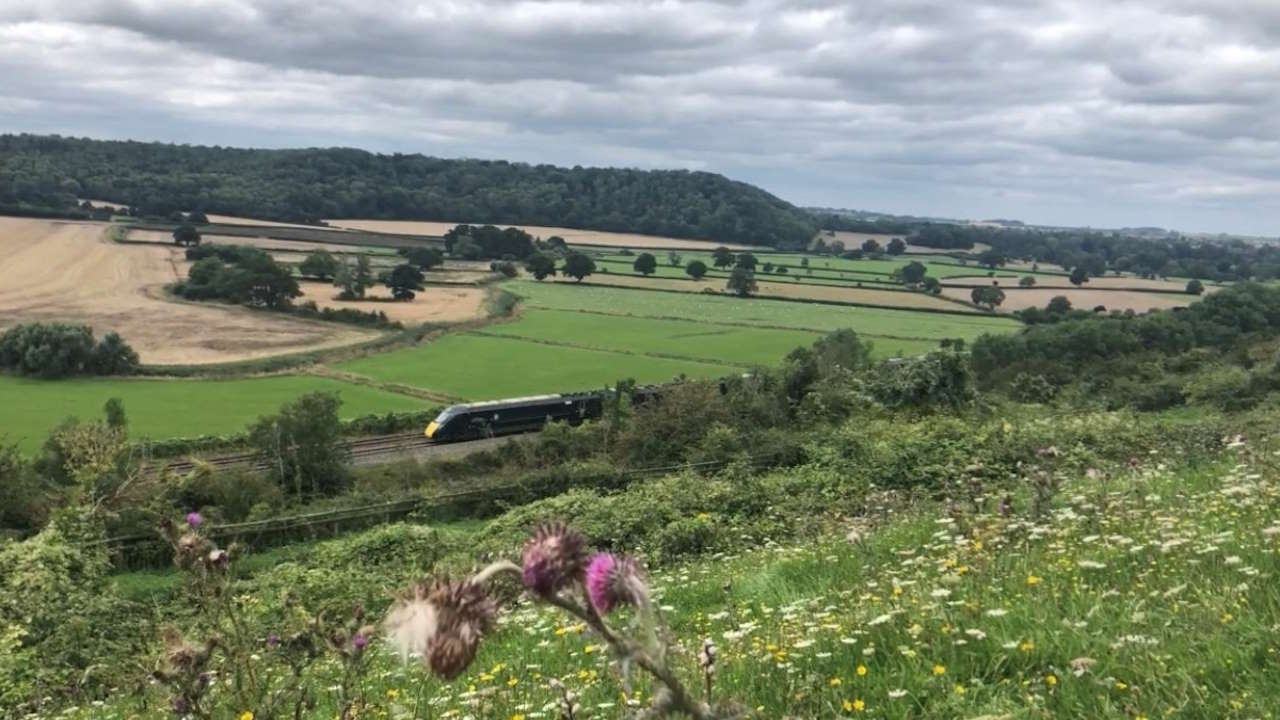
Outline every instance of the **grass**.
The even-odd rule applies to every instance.
[[[417,347],[354,360],[337,366],[340,370],[370,377],[380,381],[412,386],[468,400],[482,400],[599,388],[626,378],[633,378],[642,383],[666,382],[680,375],[699,378],[714,378],[732,374],[737,370],[730,366],[552,345],[516,339],[457,333]]]
[[[197,379],[150,380],[138,379],[79,379],[47,381],[0,376],[0,440],[17,443],[24,452],[36,451],[50,429],[69,416],[85,419],[100,418],[103,404],[112,397],[123,399],[132,438],[169,438],[224,434],[239,431],[259,416],[274,412],[283,404],[311,391],[335,391],[341,396],[343,418],[375,413],[400,412],[423,409],[423,401],[376,389],[325,378],[305,376],[282,376],[229,380]]]
[[[569,284],[528,281],[514,281],[503,286],[524,298],[528,307],[535,308],[574,310],[586,308],[611,314],[735,323],[829,332],[837,329],[850,328],[862,334],[931,340],[950,338],[975,339],[982,334],[1012,332],[1021,326],[1016,320],[979,315],[967,316],[873,308],[847,307],[779,301],[759,300],[744,301],[736,298],[695,293],[657,293],[597,287],[575,287]]]
[[[1010,514],[996,512],[998,489],[977,506],[965,501],[949,512],[935,502],[920,502],[892,514],[872,512],[855,543],[838,536],[800,546],[744,549],[657,571],[649,577],[654,597],[684,650],[671,656],[678,673],[692,688],[701,688],[694,654],[705,637],[718,646],[715,692],[755,710],[753,717],[890,718],[1272,718],[1280,696],[1274,628],[1280,623],[1280,598],[1272,582],[1280,563],[1280,530],[1273,511],[1280,497],[1272,455],[1259,448],[1228,462],[1189,467],[1172,458],[1153,458],[1146,468],[1114,476],[1072,476],[1047,503],[1048,512],[1036,513],[1028,497],[1015,497]],[[618,670],[598,639],[557,612],[521,602],[506,605],[496,633],[485,641],[472,667],[453,683],[441,682],[377,644],[364,689],[375,713],[411,717],[418,702],[434,717],[473,717],[479,720],[556,716],[552,677],[565,684],[592,717],[621,717]],[[59,717],[124,718],[139,706],[123,693],[103,707],[72,710]],[[709,507],[691,521],[717,524],[717,508]],[[642,704],[654,690],[643,678],[634,685]],[[321,709],[334,716],[333,697],[321,695]]]

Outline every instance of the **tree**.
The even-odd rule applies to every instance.
[[[182,246],[198,246],[201,241],[201,235],[197,229],[192,225],[188,223],[183,223],[176,228],[172,234],[175,244]]]
[[[86,368],[94,374],[103,375],[111,375],[130,374],[138,368],[140,361],[138,354],[128,345],[120,335],[114,332],[107,332],[94,348]]]
[[[122,430],[127,427],[127,418],[124,407],[123,402],[120,398],[113,397],[108,399],[104,405],[103,410],[107,427],[115,429]]]
[[[471,261],[478,260],[483,257],[483,250],[479,244],[469,237],[463,237],[453,244],[450,251],[452,255],[461,259]]]
[[[743,267],[739,266],[734,268],[729,277],[726,285],[726,289],[730,290],[740,297],[746,297],[757,291],[757,286],[753,272]]]
[[[187,217],[187,222],[196,225],[205,225],[209,224],[209,220],[206,214],[201,211],[191,211]]]
[[[707,266],[702,260],[693,260],[688,263],[685,268],[685,273],[695,280],[699,280],[704,277],[708,270]]]
[[[414,265],[406,263],[397,266],[383,277],[383,283],[391,290],[394,300],[412,300],[415,296],[415,291],[423,289],[424,276],[421,270]]]
[[[562,271],[565,275],[572,277],[578,282],[590,275],[597,269],[592,258],[580,252],[570,252],[565,259]]]
[[[765,273],[772,273],[775,267],[772,262],[764,262],[761,267],[762,271]]]
[[[809,258],[807,257],[801,257],[799,265],[804,268],[808,268],[810,263]]]
[[[330,252],[319,250],[308,254],[299,266],[299,272],[305,276],[326,280],[332,279],[338,271],[339,262]]]
[[[1033,287],[1036,283],[1036,278],[1033,276],[1023,276],[1019,281],[1019,286],[1021,287],[1028,288]]]
[[[635,260],[633,264],[633,269],[640,274],[647,276],[655,272],[657,267],[657,262],[656,258],[653,254],[645,252],[640,254]]]
[[[1069,281],[1074,285],[1079,286],[1085,283],[1090,279],[1087,271],[1084,267],[1078,266],[1070,272]]]
[[[740,253],[736,258],[736,267],[744,268],[749,271],[754,272],[757,266],[758,262],[757,258],[752,254],[748,252]]]
[[[345,488],[349,480],[348,460],[351,454],[341,436],[341,425],[338,413],[341,402],[335,393],[310,393],[282,407],[278,414],[260,418],[248,428],[248,444],[255,449],[259,460],[271,477],[285,490],[292,490],[297,496],[333,494]]]
[[[986,306],[991,310],[1000,305],[1005,299],[1005,293],[998,287],[993,285],[974,288],[971,294],[971,298],[974,303],[981,306]]]
[[[682,261],[682,256],[678,253],[674,251],[668,251],[668,261],[670,266],[674,268],[681,267]]]
[[[366,255],[359,255],[354,268],[345,262],[340,263],[335,273],[334,280],[334,286],[341,288],[340,298],[346,300],[353,300],[363,298],[367,289],[372,286],[374,280],[370,262]]]
[[[836,240],[829,244],[828,249],[829,253],[834,256],[840,256],[846,251],[846,247],[844,241]]]
[[[495,261],[490,263],[490,270],[507,278],[515,278],[518,274],[518,268],[513,261]]]
[[[1046,310],[1051,313],[1058,314],[1064,314],[1072,310],[1072,302],[1065,296],[1058,295],[1052,298],[1046,306]]]
[[[416,247],[398,250],[398,253],[403,257],[411,264],[424,271],[428,271],[444,264],[444,254],[437,248],[430,248]]]
[[[889,241],[887,251],[889,255],[901,255],[905,253],[908,245],[900,238],[894,238]]]
[[[557,253],[562,253],[567,250],[567,244],[564,238],[559,236],[552,236],[547,239],[546,244],[548,248]]]
[[[117,333],[109,332],[95,345],[91,327],[55,323],[49,324],[33,323],[13,326],[0,334],[0,370],[50,379],[85,374],[128,374],[138,366],[138,356]]]
[[[526,258],[525,263],[525,268],[535,279],[540,281],[549,276],[554,276],[556,272],[555,260],[550,256],[541,252],[535,252]]]
[[[1187,284],[1185,290],[1186,293],[1194,295],[1201,295],[1204,291],[1204,285],[1199,279],[1192,279]]]
[[[719,246],[713,252],[713,263],[716,268],[722,268],[727,267],[733,264],[735,259],[733,253],[727,247]]]
[[[992,270],[1007,263],[1005,257],[999,252],[993,249],[989,249],[978,255],[977,260],[979,264],[987,267]]]
[[[899,276],[904,283],[908,285],[915,285],[921,283],[927,274],[928,269],[926,265],[918,261],[912,261],[898,270]]]
[[[865,253],[876,253],[880,252],[881,248],[880,244],[874,239],[869,238],[862,243],[861,248]]]
[[[938,278],[926,276],[923,281],[923,287],[926,292],[932,295],[940,295],[942,291],[942,285]]]

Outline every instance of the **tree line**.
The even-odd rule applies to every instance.
[[[139,367],[139,356],[116,332],[107,332],[100,341],[95,341],[93,330],[89,326],[58,323],[33,323],[14,326],[0,335],[0,369],[17,374],[52,379],[81,375],[111,375],[130,374]]]
[[[0,136],[0,203],[66,210],[78,207],[79,197],[125,204],[148,216],[167,216],[175,212],[196,211],[307,223],[335,217],[451,221],[476,219],[492,223],[550,225],[774,246],[807,244],[817,229],[812,215],[756,187],[707,172],[574,167],[570,168],[499,161],[442,159],[415,154],[375,154],[351,148],[264,150],[114,141],[23,134]]]

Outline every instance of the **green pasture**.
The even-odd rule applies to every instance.
[[[650,292],[629,289],[575,286],[570,284],[514,280],[503,287],[524,297],[529,308],[572,310],[587,309],[604,313],[645,317],[747,324],[824,332],[847,328],[863,334],[930,340],[949,338],[975,339],[982,334],[1012,332],[1021,326],[1014,319],[974,314],[962,315],[757,299],[745,300],[732,297],[697,293]]]
[[[530,310],[515,322],[487,328],[484,333],[532,339],[557,339],[567,343],[602,349],[658,356],[686,357],[718,361],[739,366],[776,366],[795,348],[810,345],[822,335],[812,331],[775,328],[761,328],[693,321],[605,315],[596,313],[555,310]],[[919,354],[937,348],[937,342],[928,340],[900,340],[867,337],[873,341],[873,351],[877,358]]]
[[[728,365],[670,359],[541,343],[518,339],[458,333],[412,348],[367,357],[339,364],[341,370],[370,377],[380,381],[412,386],[468,400],[483,400],[600,388],[621,379],[633,378],[642,383],[665,382],[682,375],[699,378],[714,378],[732,374],[738,370]],[[569,337],[547,337],[549,341],[576,342],[580,339]]]
[[[369,414],[420,410],[428,405],[424,401],[371,388],[319,377],[288,376],[227,380],[197,379],[80,379],[47,381],[0,376],[0,442],[15,443],[24,451],[36,451],[52,427],[71,415],[85,420],[101,418],[104,403],[115,396],[124,402],[131,438],[166,438],[226,434],[239,431],[259,416],[274,412],[283,404],[311,391],[337,391],[343,402],[341,413],[344,418]]]

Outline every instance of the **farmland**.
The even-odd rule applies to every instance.
[[[128,414],[131,435],[134,439],[185,437],[239,432],[258,416],[274,412],[279,406],[306,392],[336,391],[343,401],[342,411],[344,418],[368,414],[422,410],[429,405],[424,400],[324,378],[308,376],[282,376],[225,380],[201,379],[88,379],[45,381],[0,376],[0,442],[16,442],[23,450],[36,451],[48,430],[70,416],[86,420],[100,418],[104,402],[113,397],[122,399]]]
[[[499,227],[517,227],[544,240],[553,236],[560,236],[572,245],[592,245],[610,247],[650,248],[712,249],[721,243],[630,233],[620,233],[536,225],[507,225],[499,223]],[[440,236],[459,224],[468,222],[362,220],[358,219],[331,219],[324,221],[332,227],[383,233],[428,236]],[[728,244],[732,249],[746,249],[744,245]],[[482,220],[468,224],[485,224]]]
[[[173,302],[164,297],[164,286],[179,279],[185,272],[185,261],[179,248],[111,243],[105,236],[107,225],[0,217],[0,327],[22,322],[59,321],[92,325],[99,334],[115,330],[137,350],[145,364],[201,364],[239,361],[293,352],[350,345],[373,339],[377,334],[348,326],[337,326],[226,306]]]

